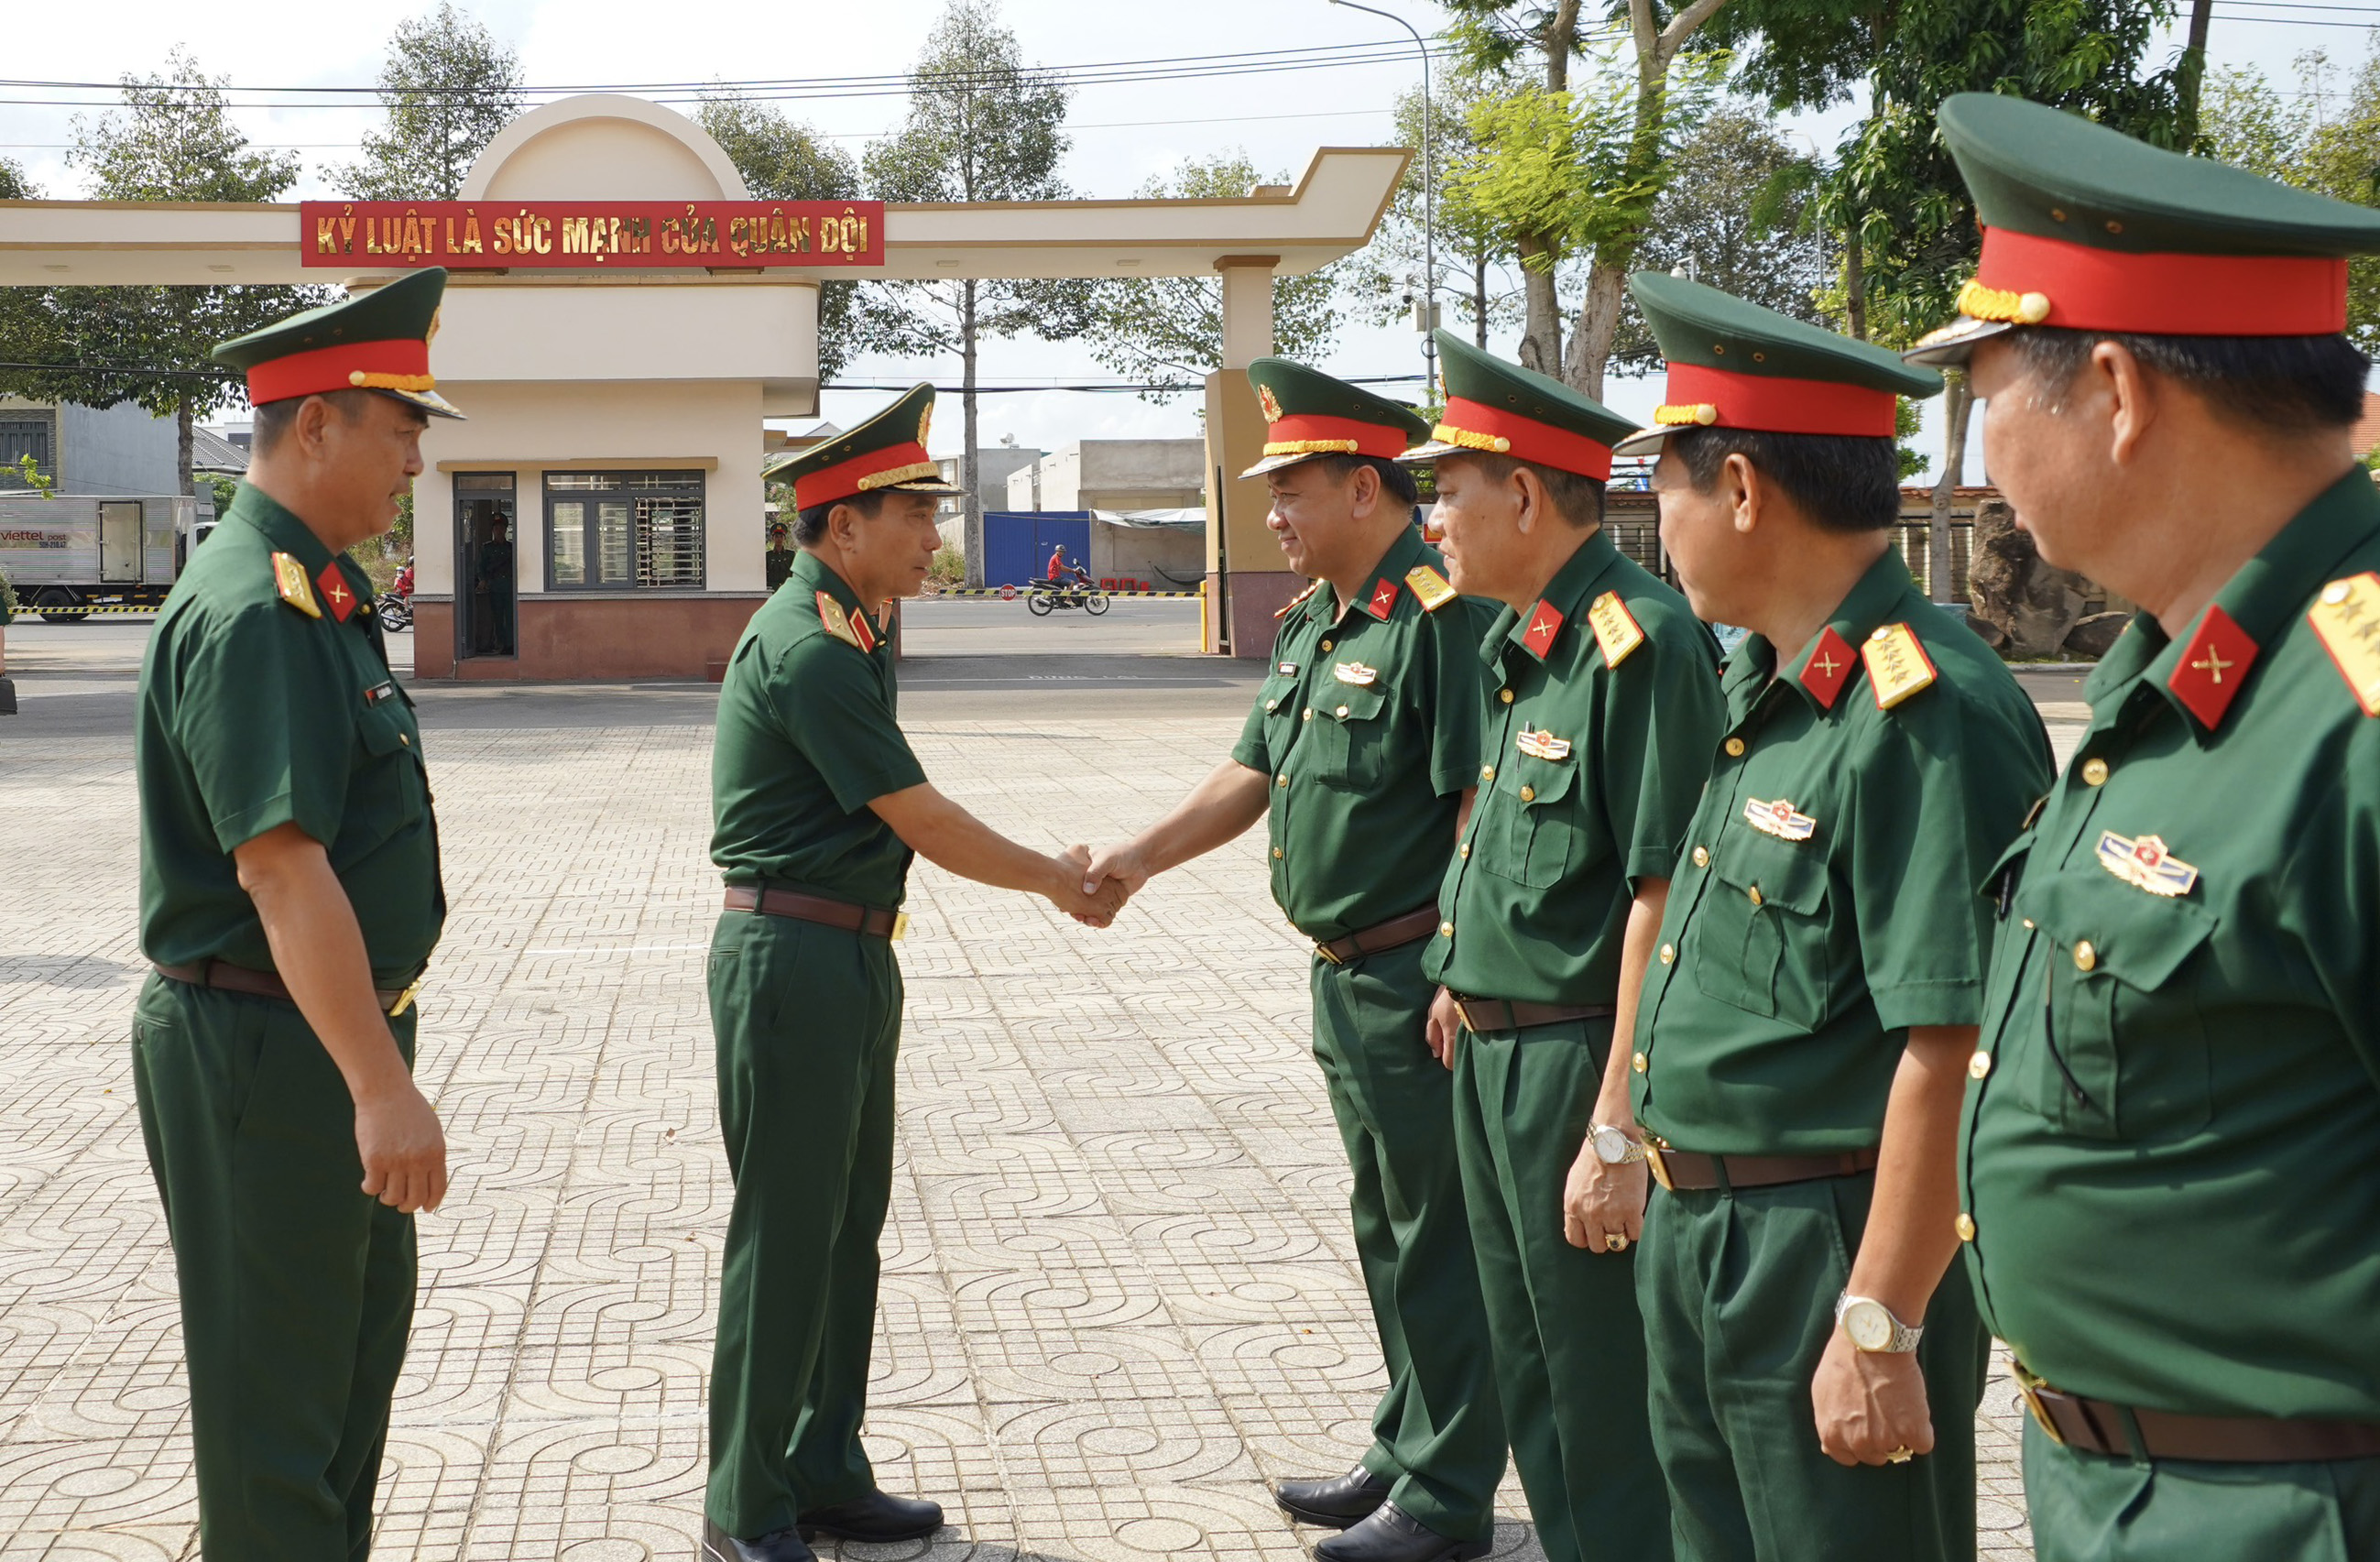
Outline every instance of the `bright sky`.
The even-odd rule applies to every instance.
[[[703,81],[761,75],[808,78],[895,75],[911,63],[941,0],[870,0],[869,4],[634,3],[630,0],[464,0],[461,6],[519,51],[528,82],[538,87]],[[1119,197],[1188,157],[1243,148],[1268,173],[1295,174],[1318,146],[1386,141],[1393,96],[1417,80],[1418,57],[1390,64],[1085,88],[1075,95],[1066,177],[1080,194]],[[163,0],[111,0],[104,6],[18,6],[9,14],[10,64],[24,79],[102,82],[158,70],[175,42],[192,45],[203,67],[240,87],[297,88],[370,82],[396,18],[431,8],[422,1],[385,8],[326,7],[312,0],[247,0],[234,27],[200,23],[220,14]],[[1087,0],[1005,0],[1026,58],[1054,67],[1363,42],[1411,41],[1387,21],[1316,0],[1199,0],[1200,31],[1185,30],[1176,6]],[[2281,87],[2294,86],[2293,55],[2320,46],[2343,64],[2362,58],[2373,1],[2217,0],[2210,49],[2216,65],[2257,65]],[[1053,448],[1077,439],[1196,436],[1195,397],[1158,407],[1126,394],[1038,392],[984,397],[983,437]],[[309,170],[300,194],[329,194],[322,169],[351,157],[358,134],[378,123],[377,104],[242,109],[238,121],[258,144],[298,148]],[[20,100],[62,94],[0,90],[0,154],[18,160],[49,196],[82,193],[63,155],[78,109],[30,106]],[[1110,379],[1079,345],[1023,340],[988,344],[980,374],[990,383]],[[802,98],[784,106],[853,151],[898,124],[905,100],[886,94]],[[1349,326],[1323,368],[1345,375],[1390,374],[1415,365],[1420,349],[1410,329]],[[878,382],[917,377],[955,383],[957,363],[861,361],[846,377]],[[1605,398],[1625,415],[1648,417],[1658,383],[1613,381]],[[827,393],[824,416],[847,425],[886,399],[876,393]],[[1830,150],[1852,111],[1847,108],[1796,127]],[[1438,25],[1438,8],[1410,0],[1380,0],[1427,33]],[[958,442],[956,407],[936,420],[937,447]]]

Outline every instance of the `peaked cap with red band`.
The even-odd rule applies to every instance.
[[[1631,434],[1618,446],[1621,454],[1656,454],[1668,435],[1707,426],[1763,431],[1891,439],[1899,397],[1928,398],[1943,388],[1939,374],[1905,364],[1898,355],[1779,313],[1700,284],[1656,271],[1632,276],[1629,288],[1667,360],[1668,385],[1653,426]]]
[[[2169,152],[2071,114],[2014,97],[1966,92],[1943,101],[1938,126],[1975,202],[1984,235],[1978,270],[1958,298],[1962,319],[1921,339],[1907,356],[1914,362],[1962,363],[1976,343],[2022,324],[2119,333],[2243,337],[2334,334],[2346,329],[2349,256],[2380,250],[2380,212],[2294,188],[2216,161]]]
[[[429,367],[429,344],[434,334],[447,273],[443,268],[426,268],[331,305],[310,309],[213,347],[211,357],[245,374],[248,399],[252,406],[355,389],[370,390],[449,418],[464,416],[437,393]]]
[[[1601,480],[1610,477],[1614,442],[1633,427],[1627,419],[1557,381],[1492,357],[1463,339],[1441,329],[1434,334],[1447,398],[1444,412],[1427,442],[1404,453],[1401,459],[1415,465],[1452,454],[1491,454]]]
[[[939,465],[928,454],[926,444],[935,396],[933,386],[921,381],[877,415],[851,430],[766,466],[764,478],[793,483],[795,509],[803,511],[881,490],[945,495],[963,491],[941,478]]]
[[[1342,454],[1395,458],[1427,434],[1428,424],[1410,408],[1285,358],[1269,357],[1256,359],[1246,370],[1269,426],[1262,458],[1240,475],[1250,478],[1323,455]]]

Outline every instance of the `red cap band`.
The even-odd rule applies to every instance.
[[[1319,415],[1288,414],[1269,423],[1267,444],[1354,441],[1356,448],[1353,454],[1393,458],[1410,446],[1402,429],[1350,418]]]
[[[1669,364],[1665,402],[1673,408],[1706,405],[1716,409],[1715,426],[1774,432],[1865,437],[1891,437],[1895,432],[1895,393],[1832,381],[1750,374],[1676,362]],[[1699,423],[1680,421],[1676,426],[1690,430]]]
[[[912,478],[940,474],[923,445],[910,441],[873,451],[842,463],[796,477],[795,483],[795,509],[806,510]],[[920,468],[876,482],[863,480],[905,468]]]
[[[250,406],[356,388],[354,374],[429,377],[428,343],[415,338],[340,345],[290,355],[256,365],[247,372],[248,394]]]
[[[2047,314],[2034,323],[2053,327],[2141,333],[2226,336],[2338,334],[2346,328],[2349,262],[2346,258],[2125,253],[1999,228],[1985,228],[1975,282],[1980,286],[2017,295],[2038,294],[2047,300]]]
[[[1451,396],[1442,416],[1440,429],[1507,442],[1507,449],[1498,452],[1524,461],[1605,481],[1610,477],[1614,454],[1609,446],[1588,436],[1562,430],[1509,410]]]

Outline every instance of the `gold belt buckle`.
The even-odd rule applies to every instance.
[[[2047,1386],[2046,1381],[2011,1359],[2012,1376],[2030,1412],[2044,1434],[2058,1446],[2066,1446],[2067,1439],[2055,1424],[2038,1393],[2039,1389]]]
[[[905,912],[896,912],[892,930],[889,936],[889,941],[897,942],[904,941],[909,926],[909,914]]]
[[[1644,1141],[1645,1160],[1658,1184],[1666,1191],[1674,1193],[1675,1189],[1663,1155],[1664,1147],[1648,1134]]]
[[[387,1016],[392,1019],[402,1015],[413,1003],[423,984],[422,978],[418,977],[399,994],[396,1000],[387,1011]]]
[[[1345,961],[1330,948],[1329,944],[1322,940],[1312,940],[1315,953],[1325,962],[1334,966],[1342,965]]]
[[[1475,1035],[1479,1034],[1478,1028],[1475,1023],[1469,1012],[1465,1000],[1462,997],[1454,996],[1453,1000],[1460,1020],[1464,1029],[1471,1031]]]

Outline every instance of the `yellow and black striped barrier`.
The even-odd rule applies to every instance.
[[[945,598],[992,598],[1020,599],[1027,594],[1027,588],[1013,587],[1001,587],[951,588],[934,592],[931,599]],[[1202,597],[1203,588],[1184,590],[1138,590],[1091,588],[1096,594],[1113,599],[1189,599]]]

